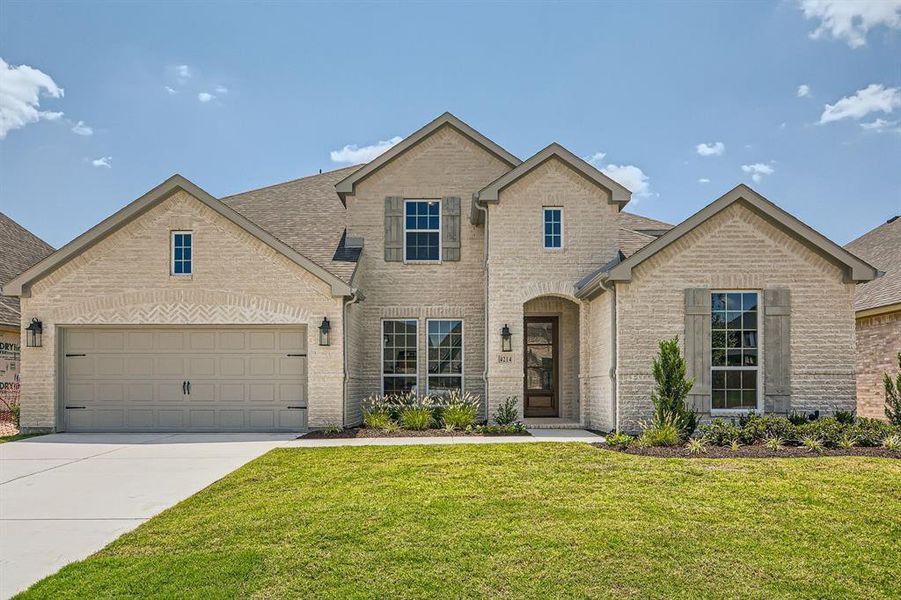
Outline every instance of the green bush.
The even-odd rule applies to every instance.
[[[709,444],[716,446],[731,446],[733,441],[738,441],[741,434],[741,428],[720,418],[717,418],[708,424],[702,425],[698,428],[700,436],[704,438]]]
[[[787,417],[790,422],[794,425],[801,425],[805,424],[810,421],[807,414],[802,413],[793,411]]]
[[[424,430],[429,428],[434,422],[432,406],[410,406],[400,410],[399,419],[401,426],[406,429],[413,430]]]
[[[795,428],[789,420],[784,417],[772,416],[763,416],[752,413],[741,419],[742,424],[739,439],[744,444],[749,445],[761,442],[767,438],[772,437],[777,437],[781,439],[790,441],[796,439]]]
[[[396,424],[391,417],[390,413],[386,410],[378,410],[371,412],[364,412],[363,421],[366,427],[385,430]]]
[[[657,385],[651,396],[654,407],[654,423],[660,425],[662,431],[668,425],[675,427],[681,440],[689,438],[694,432],[698,424],[697,414],[686,406],[685,400],[693,385],[693,380],[686,377],[687,364],[681,353],[678,336],[672,339],[660,341],[658,355],[653,361],[652,372]]]
[[[833,416],[838,421],[844,425],[853,425],[855,421],[855,415],[854,411],[836,411]]]
[[[888,373],[884,373],[883,381],[885,393],[885,404],[884,411],[886,416],[891,424],[897,427],[901,427],[901,352],[898,352],[897,356],[899,371],[894,382]]]
[[[707,444],[703,438],[690,438],[686,444],[686,449],[690,454],[694,455],[698,455],[707,451]]]
[[[496,409],[494,415],[494,420],[496,424],[503,426],[515,423],[518,419],[518,400],[517,396],[508,396]]]
[[[824,444],[822,440],[814,435],[809,435],[801,438],[801,445],[811,452],[819,452],[823,450]]]
[[[784,439],[777,437],[769,437],[764,440],[764,446],[770,450],[774,451],[778,451],[784,448]]]
[[[613,447],[624,449],[634,442],[634,437],[622,432],[617,432],[606,437],[607,444]]]
[[[894,428],[889,424],[881,420],[870,418],[858,418],[856,423],[851,427],[849,432],[857,438],[860,446],[865,446],[872,447],[879,446],[884,438],[888,435],[895,433]]]
[[[888,450],[895,451],[901,451],[901,435],[896,434],[892,434],[887,436],[882,440],[881,445],[882,447]]]
[[[486,435],[494,435],[517,434],[525,432],[526,428],[524,424],[518,422],[505,425],[483,425],[467,428],[467,431],[472,431]]]
[[[802,441],[806,438],[812,437],[820,440],[824,446],[831,447],[837,446],[842,434],[847,432],[848,426],[841,423],[834,417],[824,417],[796,427],[796,434],[795,439]]]
[[[842,433],[838,440],[837,447],[844,449],[852,449],[858,445],[857,437],[847,431]]]
[[[651,424],[641,424],[644,429],[640,436],[638,441],[639,445],[646,447],[670,447],[682,445],[682,437],[679,428],[675,423],[675,419],[669,418],[662,421],[656,421]]]
[[[457,428],[461,429],[474,424],[479,412],[480,404],[480,400],[478,396],[472,394],[466,393],[461,394],[458,390],[454,390],[444,399],[441,408],[441,420],[447,429],[452,429]]]

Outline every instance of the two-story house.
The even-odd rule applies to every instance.
[[[516,395],[527,423],[632,430],[651,413],[651,363],[660,340],[680,336],[695,383],[690,400],[702,415],[852,410],[855,404],[853,285],[877,277],[876,270],[742,184],[674,227],[625,212],[631,192],[556,143],[523,161],[447,112],[369,163],[217,199],[179,175],[170,178],[4,286],[4,293],[20,296],[24,323],[37,318],[42,332],[22,331],[22,421],[24,428],[75,431],[272,431],[360,423],[362,398],[374,393],[439,393],[457,387],[483,396],[485,419],[504,398]]]

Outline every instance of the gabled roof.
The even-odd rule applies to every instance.
[[[180,190],[185,191],[211,209],[290,259],[331,286],[332,294],[338,296],[349,295],[352,291],[349,285],[288,245],[182,176],[176,174],[78,237],[3,286],[3,294],[17,296],[28,295],[30,283],[52,271],[122,227]]]
[[[355,185],[407,150],[411,148],[445,125],[452,127],[512,167],[518,166],[522,161],[512,154],[465,123],[448,111],[441,115],[394,146],[335,185],[335,189],[342,201],[346,203],[346,196],[355,194]]]
[[[360,253],[359,248],[352,252],[343,243],[347,222],[346,210],[335,191],[335,183],[362,167],[357,165],[314,175],[221,198],[222,202],[254,222],[301,254],[349,284],[352,280]]]
[[[55,251],[51,246],[30,232],[0,211],[0,285],[2,285]],[[11,297],[0,297],[0,324],[18,328],[20,324],[20,318],[19,299]]]
[[[620,210],[630,199],[632,194],[629,190],[559,144],[554,142],[490,184],[477,193],[477,199],[481,204],[498,202],[499,192],[548,160],[555,157],[559,159],[590,181],[606,190],[610,193],[610,203],[619,205]]]
[[[901,309],[901,216],[897,216],[846,245],[845,248],[886,273],[870,283],[861,284],[856,287],[854,306],[856,311],[871,310],[896,305]]]
[[[581,281],[581,286],[576,292],[577,297],[592,297],[605,281],[630,281],[634,268],[734,203],[740,202],[752,209],[772,223],[844,269],[846,281],[863,282],[875,279],[880,273],[877,269],[841,247],[775,205],[746,185],[741,184],[616,265],[606,265]]]

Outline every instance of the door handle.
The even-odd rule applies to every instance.
[[[187,383],[187,394],[190,395],[191,393],[191,383],[189,380]]]
[[[182,384],[183,391],[183,395],[186,395],[187,393],[187,381],[183,381],[183,386]]]

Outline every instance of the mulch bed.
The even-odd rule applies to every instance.
[[[762,445],[741,446],[736,452],[727,447],[708,446],[705,453],[697,454],[691,454],[683,447],[643,447],[631,446],[625,449],[615,448],[603,443],[591,444],[602,449],[636,455],[661,458],[812,458],[826,456],[859,456],[901,459],[901,452],[878,447],[858,447],[850,449],[826,448],[819,452],[808,451],[805,447],[787,446],[777,451],[771,450]]]
[[[297,439],[340,439],[363,438],[393,438],[416,437],[469,437],[502,436],[529,436],[529,432],[507,433],[488,433],[457,431],[449,432],[442,429],[431,429],[418,431],[412,430],[401,430],[390,432],[377,429],[356,427],[342,430],[336,433],[329,433],[323,430],[312,431],[301,436]]]

